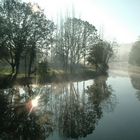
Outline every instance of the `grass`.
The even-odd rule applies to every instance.
[[[74,73],[66,72],[65,72],[61,70],[51,70],[48,75],[48,77],[51,77],[49,78],[53,80],[51,81],[59,81],[64,80],[62,81],[77,80],[84,79],[93,78],[96,74],[95,70],[91,69],[87,69],[87,68],[85,69],[81,69],[77,71],[72,72]]]
[[[85,68],[81,69],[77,70],[79,71],[74,71],[73,73],[62,71],[64,70],[58,69],[49,69],[49,71],[47,73],[43,74],[42,73],[40,74],[34,75],[36,74],[32,74],[30,78],[25,78],[25,74],[23,73],[19,73],[17,76],[17,78],[15,82],[13,83],[16,84],[24,85],[28,83],[28,82],[31,83],[35,83],[37,78],[37,80],[38,82],[43,84],[49,82],[49,83],[52,82],[57,82],[74,81],[83,80],[91,78],[94,78],[96,75],[96,71],[91,68]],[[1,67],[0,72],[0,80],[2,81],[4,78],[5,77],[10,74],[10,69],[2,69]]]
[[[7,75],[9,75],[11,71],[9,68],[0,68],[0,76]]]

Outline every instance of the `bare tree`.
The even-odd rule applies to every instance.
[[[73,72],[73,67],[83,61],[85,63],[87,52],[87,51],[95,41],[97,38],[97,31],[94,26],[90,24],[86,21],[82,21],[81,19],[73,18],[67,18],[65,22],[61,24],[61,26],[60,30],[58,34],[58,38],[57,49],[56,53],[58,57],[59,55],[60,60],[63,60],[63,64],[64,70],[68,71]]]

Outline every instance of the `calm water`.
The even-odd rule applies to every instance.
[[[15,87],[12,89],[1,90],[0,93],[0,137],[3,140],[65,140],[69,139],[92,140],[140,140],[140,76],[136,74],[132,74],[122,73],[121,74],[110,72],[109,77],[100,77],[94,80],[83,81],[67,83],[55,84],[40,86],[33,85],[29,87]]]

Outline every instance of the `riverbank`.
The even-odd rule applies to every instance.
[[[123,76],[128,76],[132,74],[135,75],[139,75],[140,73],[140,67],[139,66],[135,66],[130,64],[127,62],[113,62],[115,63],[110,63],[109,66],[109,73],[116,75]]]
[[[96,69],[90,68],[84,68],[86,69],[82,69],[78,71],[76,71],[72,73],[67,73],[61,70],[62,71],[58,70],[53,70],[49,71],[47,75],[45,76],[43,76],[32,74],[30,78],[24,76],[24,74],[18,74],[17,78],[13,81],[9,81],[9,78],[7,73],[2,75],[1,73],[0,75],[0,88],[5,88],[12,87],[14,85],[23,85],[34,84],[38,83],[36,84],[40,84],[53,83],[51,82],[57,83],[71,81],[79,81],[83,80],[92,79],[96,77],[97,76],[102,75],[98,73],[94,70]]]
[[[49,72],[47,76],[42,78],[43,77],[39,77],[39,75],[36,75],[35,77],[35,75],[30,78],[31,82],[32,83],[36,83],[36,82],[41,84],[42,83],[60,82],[71,81],[82,80],[86,79],[85,80],[90,78],[94,78],[97,75],[95,71],[91,69],[86,69],[86,70],[74,72],[72,73],[67,73],[60,71],[62,72],[58,71],[54,71],[50,73]],[[17,84],[22,82],[22,79],[27,79],[28,81],[28,78],[22,77],[19,78],[18,77],[16,82]]]

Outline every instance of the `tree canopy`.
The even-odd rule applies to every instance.
[[[87,21],[82,20],[75,17],[68,17],[60,19],[60,24],[54,26],[54,22],[48,19],[47,18],[44,12],[37,4],[27,3],[23,2],[19,0],[2,0],[0,3],[0,32],[1,30],[0,39],[0,62],[3,62],[10,67],[11,72],[10,76],[10,80],[14,80],[20,72],[25,74],[25,78],[31,78],[31,74],[36,72],[36,75],[38,75],[37,71],[41,70],[38,67],[43,64],[44,66],[44,74],[46,75],[49,66],[53,66],[54,69],[58,67],[61,71],[62,70],[68,74],[71,74],[78,71],[78,70],[83,71],[88,63],[95,66],[98,72],[106,72],[108,68],[108,64],[109,60],[113,54],[113,49],[111,44],[106,41],[100,39],[100,37],[95,26]],[[46,79],[46,76],[40,76]]]
[[[90,64],[95,65],[97,72],[98,70],[102,72],[106,72],[106,71],[108,68],[108,64],[109,60],[113,54],[113,49],[110,43],[107,42],[102,40],[98,40],[91,48],[89,52],[89,55],[87,59]]]
[[[140,40],[136,41],[133,45],[129,55],[129,62],[130,64],[140,66]]]
[[[96,26],[94,26],[88,22],[77,18],[67,18],[66,21],[63,22],[65,23],[61,23],[61,25],[60,29],[58,29],[57,39],[55,51],[56,56],[55,58],[62,63],[64,69],[67,70],[68,70],[68,65],[72,65],[70,67],[70,70],[72,70],[72,67],[80,63],[82,59],[85,61],[85,56],[87,55],[87,51],[97,38],[97,31],[95,27]],[[62,61],[63,59],[63,63]]]
[[[50,41],[50,37],[51,31],[52,33],[54,29],[54,25],[52,21],[48,20],[42,10],[41,10],[38,5],[38,10],[34,12],[33,6],[35,6],[30,3],[25,3],[15,0],[3,0],[0,4],[0,28],[1,32],[0,39],[0,48],[6,55],[7,56],[1,55],[1,59],[11,65],[13,75],[15,72],[15,76],[18,73],[21,59],[22,58],[24,57],[25,61],[28,57],[29,68],[28,66],[28,73],[30,74],[32,64],[33,64],[36,55],[35,51],[43,48],[44,46],[47,47]]]

